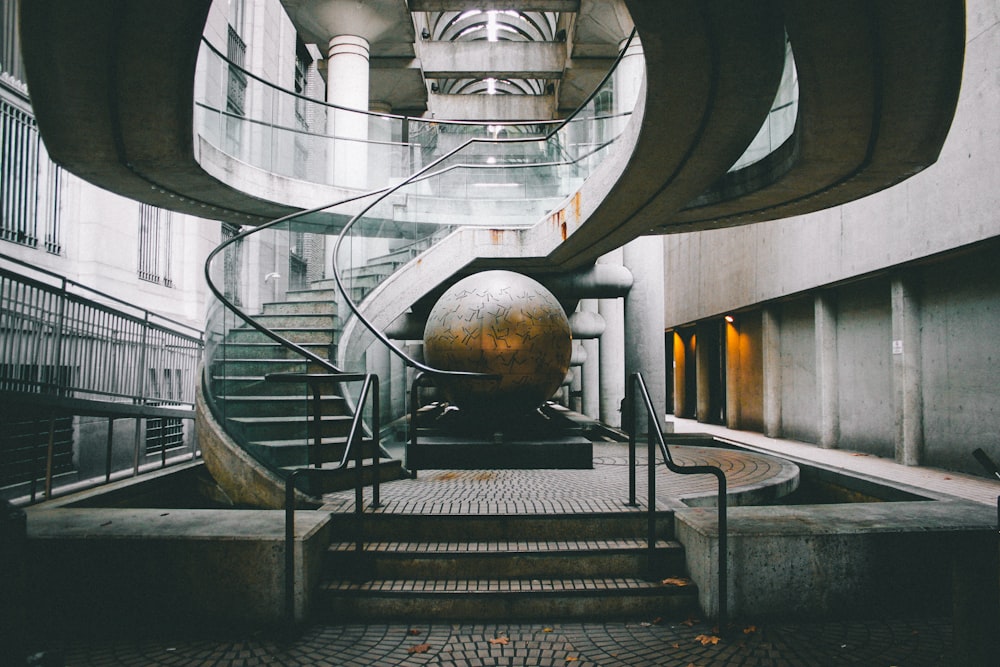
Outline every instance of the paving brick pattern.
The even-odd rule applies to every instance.
[[[629,484],[628,447],[621,443],[594,443],[594,468],[589,470],[426,470],[419,473],[417,479],[392,482],[383,485],[381,491],[382,507],[377,512],[395,514],[540,514],[593,512],[598,513],[636,511],[626,506]],[[795,468],[775,457],[735,450],[673,445],[670,449],[673,459],[680,465],[717,465],[725,471],[732,504],[739,504],[740,493],[783,481],[795,474]],[[660,504],[682,499],[716,495],[717,481],[712,475],[683,475],[671,472],[661,465],[657,469],[657,494]],[[354,506],[354,491],[343,491],[325,496],[325,509],[341,512],[350,511]],[[637,494],[640,504],[646,505],[646,455],[637,455]]]
[[[49,649],[48,657],[64,664],[99,667],[115,665],[253,667],[258,665],[356,667],[405,665],[449,667],[492,666],[585,667],[627,665],[631,666],[730,667],[880,666],[933,667],[954,664],[950,657],[951,633],[948,621],[888,619],[811,623],[744,624],[733,628],[728,635],[712,643],[719,635],[706,623],[693,619],[685,623],[659,623],[655,618],[625,623],[583,623],[525,624],[339,625],[316,623],[290,639],[257,634],[230,636],[174,636],[128,640],[93,640],[66,643]]]

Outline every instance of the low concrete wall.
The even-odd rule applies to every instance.
[[[992,611],[980,607],[979,616],[988,611],[996,620],[997,584],[995,508],[962,501],[917,501],[908,502],[791,506],[736,507],[729,510],[729,566],[728,611],[731,618],[760,619],[770,617],[820,618],[847,614],[862,615],[890,611],[927,612],[945,616],[952,612],[952,605],[983,604],[954,598],[952,584],[978,577],[978,590],[992,590]],[[718,613],[718,523],[715,509],[690,508],[676,511],[676,538],[685,546],[690,577],[699,587],[700,603],[705,613],[714,618]],[[992,569],[963,567],[962,562],[977,553],[992,559]]]
[[[179,625],[268,625],[284,621],[284,511],[267,510],[210,510],[131,508],[35,508],[27,511],[28,552],[27,578],[34,625],[66,633],[103,629],[149,629]],[[329,514],[300,510],[295,520],[295,616],[304,619],[320,576],[324,551],[329,542]]]

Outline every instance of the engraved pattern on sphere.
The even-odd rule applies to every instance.
[[[520,274],[507,271],[486,271],[460,280],[440,298],[431,311],[424,332],[425,358],[430,365],[443,369],[482,372],[502,375],[500,382],[450,378],[440,382],[448,400],[462,408],[507,412],[526,411],[539,406],[559,388],[568,371],[571,354],[571,337],[568,319],[555,297],[536,281]]]

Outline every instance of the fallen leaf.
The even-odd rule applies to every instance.
[[[571,656],[567,656],[565,659],[566,662],[573,662],[580,661],[578,657]]]
[[[407,653],[411,654],[426,653],[430,648],[430,644],[425,643],[423,644],[416,645],[407,649]]]
[[[751,634],[756,632],[757,630],[756,626],[752,625],[751,625],[744,628],[743,631],[744,634]]]
[[[554,631],[553,628],[549,627],[546,627],[541,630],[546,633],[550,633]]]
[[[696,624],[700,622],[700,620],[692,616],[681,623],[688,627],[692,627]]]
[[[497,638],[492,638],[488,640],[490,644],[495,645],[506,645],[510,642],[508,637],[495,637]]]
[[[669,577],[661,581],[662,585],[683,586],[687,586],[691,584],[690,579],[677,577]]]
[[[718,636],[701,634],[701,635],[696,636],[695,640],[700,642],[703,645],[707,645],[711,644],[714,645],[719,643],[720,639]]]
[[[670,646],[675,649],[680,649],[680,647],[679,643],[674,643]]]
[[[409,635],[413,636],[421,634],[421,630],[413,628],[415,629],[410,629],[408,633]]]
[[[658,625],[662,624],[663,619],[660,617],[656,617],[658,618],[653,619],[652,624],[654,625]]]

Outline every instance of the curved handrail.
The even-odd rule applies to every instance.
[[[333,255],[333,276],[345,302],[364,327],[394,354],[400,358],[408,365],[422,372],[437,376],[472,376],[487,379],[496,377],[496,375],[437,369],[415,359],[401,349],[382,331],[368,320],[362,313],[350,294],[342,279],[338,258],[342,244],[351,228],[375,206],[402,188],[442,170],[434,170],[437,166],[478,143],[498,143],[509,144],[548,141],[571,122],[596,96],[614,73],[636,36],[637,32],[635,27],[620,49],[615,61],[595,88],[574,112],[560,122],[543,138],[498,138],[492,139],[470,138],[430,163],[421,170],[381,194],[347,222],[339,234],[335,243]],[[602,144],[606,146],[611,144],[613,139]]]
[[[709,474],[717,477],[718,487],[718,626],[723,633],[727,622],[728,584],[727,483],[724,471],[717,466],[705,465],[682,466],[674,462],[660,430],[656,411],[641,374],[635,372],[631,377],[632,391],[626,395],[626,404],[631,412],[629,435],[630,498],[628,505],[637,506],[635,489],[636,451],[636,436],[639,424],[639,412],[636,408],[635,399],[639,398],[645,408],[647,420],[647,476],[648,550],[651,563],[655,554],[655,516],[656,504],[655,487],[656,445],[658,445],[666,467],[672,472],[684,475]]]

